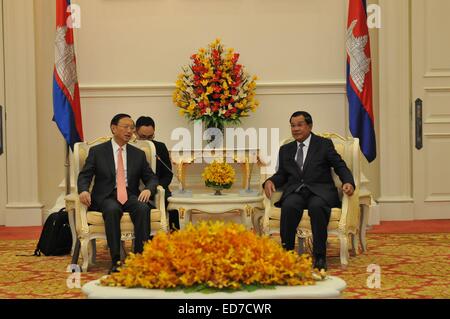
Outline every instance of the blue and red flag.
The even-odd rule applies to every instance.
[[[66,24],[71,12],[67,12],[70,5],[70,0],[56,0],[56,29],[55,52],[55,63],[53,75],[53,106],[54,114],[53,118],[65,139],[72,150],[75,143],[83,140],[83,134],[81,113],[79,89],[77,77],[74,44],[73,29]]]
[[[366,0],[349,0],[349,5],[347,29],[346,41],[347,61],[347,83],[346,88],[349,105],[349,117],[350,131],[353,136],[359,138],[361,151],[369,162],[373,161],[376,156],[376,143],[374,125],[373,105],[372,98],[372,75],[371,64],[370,41],[367,23]]]

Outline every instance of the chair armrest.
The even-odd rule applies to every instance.
[[[89,234],[89,227],[87,221],[87,207],[79,201],[79,195],[75,193],[71,193],[65,197],[66,206],[66,210],[73,210],[75,215],[75,223],[77,235],[79,236],[83,233],[84,234]]]
[[[282,191],[277,191],[273,193],[271,198],[269,200],[266,195],[264,191],[263,190],[263,194],[264,200],[263,198],[264,208],[264,216],[262,232],[263,235],[270,235],[270,222],[271,212],[273,208],[275,203],[280,199],[282,195]]]
[[[352,196],[350,196],[343,194],[342,203],[342,213],[341,218],[339,222],[339,226],[340,230],[349,230],[354,231],[359,229],[360,223],[360,216],[359,193],[359,189],[357,188],[354,192]]]

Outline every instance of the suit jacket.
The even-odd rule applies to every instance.
[[[114,190],[116,182],[116,173],[111,140],[95,146],[89,149],[89,153],[84,166],[78,177],[78,193],[88,191],[93,177],[95,176],[95,179],[91,197],[92,199],[92,207],[100,208],[105,198],[111,194]],[[153,197],[156,193],[156,189],[158,185],[158,179],[149,166],[144,152],[136,147],[126,144],[127,168],[127,172],[128,192],[139,197],[140,192],[139,188],[141,179],[144,182],[145,188],[151,191]]]
[[[168,150],[165,144],[157,141],[153,141],[156,151],[157,155],[159,156],[161,160],[157,160],[156,165],[156,174],[159,180],[159,184],[165,189],[166,193],[166,197],[171,195],[168,185],[169,186],[172,180],[173,176],[172,167]]]
[[[272,177],[267,179],[272,181],[277,189],[282,188],[284,189],[279,202],[275,203],[275,206],[280,207],[283,201],[287,196],[295,191],[299,186],[303,184],[308,187],[310,191],[323,199],[332,207],[336,207],[340,206],[340,202],[337,190],[332,177],[331,168],[335,168],[333,169],[343,183],[350,183],[355,187],[354,179],[351,172],[335,149],[333,143],[330,139],[324,138],[311,133],[311,138],[302,172],[298,166],[295,157],[297,150],[297,140],[280,147],[278,170]]]

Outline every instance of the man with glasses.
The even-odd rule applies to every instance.
[[[80,202],[87,206],[90,210],[101,211],[105,224],[105,230],[112,261],[112,266],[110,272],[117,272],[117,268],[120,261],[120,254],[121,236],[120,221],[124,211],[129,212],[134,226],[135,239],[134,252],[141,253],[145,242],[150,239],[150,209],[155,207],[149,204],[150,196],[155,193],[158,182],[157,177],[149,166],[144,152],[128,143],[132,137],[135,127],[134,122],[128,114],[116,114],[111,121],[110,128],[114,136],[110,141],[94,146],[90,150],[84,166],[78,177],[78,189]],[[92,193],[88,192],[93,177],[95,177]],[[139,190],[140,180],[142,180],[145,186],[143,190]]]
[[[151,117],[145,116],[140,116],[136,122],[136,134],[138,139],[143,140],[149,140],[154,143],[157,155],[156,170],[156,174],[159,180],[159,183],[165,190],[166,208],[168,203],[166,199],[172,195],[169,186],[173,177],[172,167],[168,149],[164,143],[154,140],[155,136],[155,122]],[[179,229],[179,218],[177,210],[169,210],[169,220],[170,230],[173,231]]]

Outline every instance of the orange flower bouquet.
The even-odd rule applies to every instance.
[[[315,283],[310,256],[285,251],[278,243],[268,237],[261,237],[248,230],[242,225],[231,223],[226,224],[220,221],[212,222],[203,222],[196,225],[189,224],[186,229],[169,234],[161,232],[156,235],[153,240],[146,243],[142,254],[130,254],[119,271],[101,279],[101,284],[105,286],[137,287],[161,289],[185,289],[189,291],[202,291],[202,289],[244,289],[251,291],[260,287],[279,285],[311,285]]]
[[[221,195],[221,189],[229,189],[232,185],[235,180],[235,172],[231,165],[224,162],[213,161],[212,163],[207,166],[202,174],[203,180],[204,178],[205,186],[210,187],[215,189],[216,191],[215,195]]]
[[[191,56],[192,64],[183,68],[183,72],[178,77],[173,97],[173,101],[180,110],[180,114],[185,116],[190,120],[200,120],[204,122],[207,128],[212,127],[223,129],[225,124],[240,124],[240,118],[248,116],[250,111],[255,111],[259,104],[255,98],[256,76],[251,77],[238,62],[239,56],[232,48],[225,50],[218,38],[205,49],[203,48]]]

